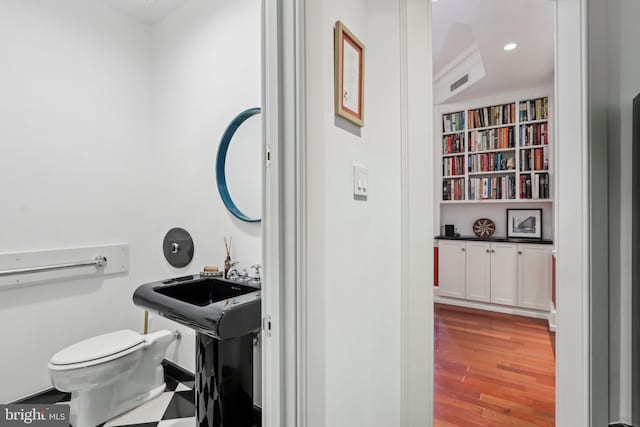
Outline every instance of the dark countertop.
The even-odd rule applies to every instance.
[[[552,245],[554,241],[543,239],[532,239],[514,238],[498,237],[484,238],[480,238],[476,236],[460,236],[456,237],[440,236],[435,236],[434,239],[439,240],[452,240],[475,241],[498,242],[520,243],[529,244],[541,244]]]

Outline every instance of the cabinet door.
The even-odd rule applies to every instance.
[[[440,296],[460,298],[465,298],[465,242],[440,240],[438,245],[439,251],[439,283],[438,292]]]
[[[515,306],[517,303],[517,245],[510,243],[491,243],[491,303],[500,304]]]
[[[482,242],[470,241],[466,243],[466,250],[467,254],[466,259],[466,299],[471,300],[485,302],[490,302],[491,298],[491,270],[490,272],[491,263],[490,244]]]
[[[522,307],[541,310],[549,310],[549,305],[551,298],[551,249],[546,245],[526,245],[520,244],[518,247],[518,305]]]

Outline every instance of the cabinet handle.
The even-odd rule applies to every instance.
[[[486,253],[490,253],[490,250],[488,249],[486,249]]]
[[[494,251],[492,248],[491,253],[495,253],[495,249]]]
[[[521,255],[522,255],[522,251],[518,251],[518,254]]]
[[[465,249],[465,248],[461,248],[461,249],[464,253]]]

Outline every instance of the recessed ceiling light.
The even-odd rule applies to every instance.
[[[504,46],[504,50],[507,51],[511,51],[517,48],[517,44],[512,42],[513,43],[509,43]]]

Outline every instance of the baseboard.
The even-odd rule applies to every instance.
[[[50,387],[46,389],[8,403],[9,404],[29,404],[35,401],[39,402],[48,401],[47,397],[51,396],[53,403],[60,400],[59,396],[68,394],[70,397],[70,394],[59,391],[53,387]]]
[[[41,402],[46,400],[47,396],[51,395],[54,400],[52,401],[57,401],[61,400],[56,396],[67,393],[58,391],[53,386],[46,389],[32,394],[9,403],[12,404],[20,404],[24,403],[28,404],[34,401]],[[180,381],[195,381],[195,377],[194,374],[176,364],[165,359],[162,363],[167,373],[173,378]]]
[[[632,426],[627,424],[621,423],[612,423],[614,424],[609,424],[609,427],[634,427]]]
[[[166,373],[173,378],[179,381],[195,381],[195,375],[191,372],[185,368],[171,361],[164,359],[162,363]]]
[[[473,301],[459,299],[439,296],[438,293],[437,288],[434,288],[434,302],[437,303],[450,305],[480,310],[490,311],[499,313],[508,314],[527,317],[548,320],[549,312],[516,307],[505,306]]]
[[[553,332],[556,332],[557,326],[557,312],[555,306],[553,302],[550,302],[550,311],[548,316],[549,330]]]

